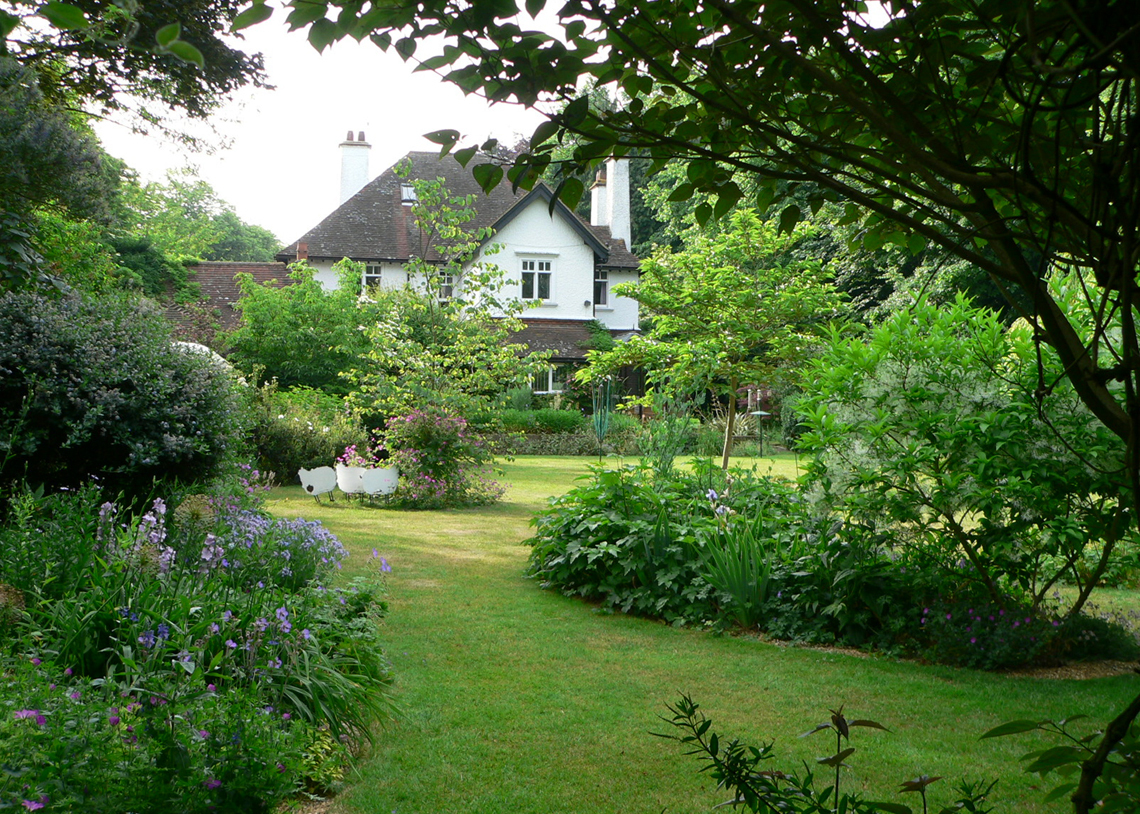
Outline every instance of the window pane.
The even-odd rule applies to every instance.
[[[521,295],[523,299],[534,299],[534,272],[524,272],[522,275],[522,293]]]
[[[608,283],[604,280],[595,280],[594,287],[594,305],[603,306],[607,305]]]
[[[550,299],[550,273],[539,273],[538,278],[538,299]]]

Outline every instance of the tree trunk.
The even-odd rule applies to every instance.
[[[737,401],[737,383],[736,379],[732,379],[729,397],[729,401],[722,458],[722,469],[727,470],[729,466],[729,459],[733,446]]]

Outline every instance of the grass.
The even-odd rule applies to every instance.
[[[721,732],[753,742],[776,740],[779,768],[790,769],[834,749],[826,732],[803,740],[797,736],[827,718],[827,708],[845,704],[849,715],[874,719],[889,727],[892,733],[858,730],[845,782],[875,798],[915,804],[894,792],[900,782],[923,773],[948,777],[930,788],[935,810],[951,801],[951,779],[1001,777],[997,795],[1007,812],[1065,811],[1064,804],[1041,805],[1042,790],[1016,765],[1019,756],[1046,743],[1025,737],[978,741],[979,734],[1005,720],[1086,715],[1103,723],[1140,690],[1136,676],[1079,681],[1018,678],[833,652],[774,646],[748,637],[718,636],[641,619],[598,613],[591,605],[542,590],[524,576],[530,518],[551,496],[567,490],[595,458],[519,458],[504,467],[512,487],[503,503],[485,508],[444,512],[407,512],[336,504],[318,506],[297,487],[276,490],[271,508],[278,514],[323,520],[350,549],[357,568],[375,547],[391,561],[391,611],[386,630],[403,716],[388,728],[332,811],[377,814],[497,814],[705,812],[725,798],[675,746],[648,734],[663,731],[664,705],[685,691],[703,706]],[[782,472],[794,463],[779,458],[771,466]]]

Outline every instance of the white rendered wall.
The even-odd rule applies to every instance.
[[[345,141],[340,144],[341,161],[340,190],[340,204],[344,203],[362,189],[369,182],[369,162],[370,144],[363,141]]]
[[[523,259],[548,260],[552,262],[551,298],[523,312],[524,319],[575,319],[588,320],[593,318],[593,289],[594,253],[578,233],[560,216],[550,216],[546,201],[536,197],[527,207],[493,237],[491,242],[502,246],[499,252],[483,259],[502,268],[509,283],[501,294],[506,297],[521,298],[521,263]]]
[[[633,298],[617,296],[613,293],[613,287],[619,283],[638,283],[638,274],[635,270],[625,271],[618,271],[610,269],[608,273],[609,293],[609,305],[605,307],[596,307],[595,312],[595,318],[609,328],[619,330],[639,330],[639,305]]]

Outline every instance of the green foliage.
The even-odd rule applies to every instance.
[[[48,796],[53,804],[93,810],[266,811],[305,783],[305,772],[321,763],[309,753],[325,729],[334,738],[371,739],[373,724],[390,714],[388,668],[379,638],[378,620],[384,614],[382,561],[347,588],[327,589],[322,585],[347,552],[320,523],[272,519],[257,509],[256,487],[243,477],[230,494],[186,496],[171,510],[159,499],[141,517],[103,498],[95,486],[43,496],[14,492],[13,508],[0,531],[0,581],[23,609],[0,658],[6,697],[18,714],[0,720],[0,806]],[[328,753],[321,773],[329,777]]]
[[[173,299],[180,302],[193,300],[199,293],[198,288],[190,283],[188,271],[185,265],[174,261],[155,246],[149,237],[123,237],[110,240],[110,245],[116,254],[116,261],[128,287],[137,289],[148,296],[157,300]]]
[[[38,75],[45,92],[54,102],[93,106],[106,110],[129,110],[153,127],[158,120],[149,103],[157,102],[197,118],[205,118],[229,95],[247,85],[264,85],[261,55],[246,55],[221,36],[240,11],[241,4],[227,0],[192,0],[188,2],[160,2],[107,4],[94,0],[75,0],[69,3],[50,3],[43,6],[15,6],[0,19],[0,53],[5,51]]]
[[[1065,386],[1057,358],[1035,344],[1030,331],[1017,326],[1008,332],[997,316],[960,299],[950,308],[937,309],[923,302],[894,316],[863,340],[834,337],[829,349],[810,369],[799,406],[808,429],[801,447],[816,454],[808,469],[810,493],[827,506],[885,534],[924,570],[933,568],[979,587],[995,605],[1006,605],[1008,593],[1025,592],[1034,617],[1054,585],[1062,578],[1080,588],[1071,612],[1079,610],[1110,561],[1116,544],[1135,535],[1127,515],[1132,498],[1122,479],[1124,445],[1085,411],[1075,393]],[[1100,553],[1091,574],[1082,560],[1091,546]],[[1042,380],[1053,383],[1046,397],[1037,390]]]
[[[293,482],[299,469],[331,465],[347,446],[365,443],[368,434],[359,421],[345,409],[343,401],[320,391],[302,388],[282,392],[271,382],[252,390],[249,411],[249,442],[260,469],[277,474],[282,482]]]
[[[242,296],[236,305],[242,317],[240,326],[225,337],[231,362],[246,370],[261,368],[266,378],[275,379],[281,388],[305,387],[336,394],[346,394],[348,387],[342,375],[358,363],[358,358],[369,351],[369,340],[359,326],[383,318],[383,313],[374,303],[359,301],[360,264],[343,261],[337,265],[342,283],[336,290],[327,290],[315,278],[315,270],[302,262],[290,267],[290,284],[258,283],[248,274],[237,276]]]
[[[646,335],[618,345],[606,353],[590,352],[590,365],[580,376],[593,380],[631,365],[647,367],[648,378],[659,389],[666,385],[688,392],[710,389],[729,398],[729,420],[726,426],[723,466],[731,451],[737,392],[742,385],[772,382],[805,359],[828,323],[839,315],[840,298],[817,263],[787,263],[779,258],[783,244],[774,225],[763,223],[754,211],[735,212],[726,230],[714,236],[695,235],[682,252],[663,250],[642,264],[639,284],[614,287],[616,292],[635,298],[653,319]]]
[[[505,488],[489,477],[494,458],[485,441],[472,431],[463,418],[440,410],[415,410],[406,415],[393,417],[386,422],[384,438],[392,463],[400,469],[400,484],[396,498],[402,505],[417,508],[441,508],[492,503],[504,496]]]
[[[544,408],[533,411],[535,428],[538,432],[553,433],[569,433],[578,431],[586,427],[588,423],[586,416],[576,410],[560,410],[549,408]]]
[[[405,289],[380,289],[370,292],[378,312],[377,318],[366,323],[363,334],[368,346],[347,376],[353,387],[351,403],[370,425],[426,407],[471,417],[489,411],[504,391],[529,385],[535,373],[544,369],[549,354],[527,354],[524,346],[509,341],[512,334],[524,327],[518,318],[522,304],[499,297],[506,282],[503,269],[483,260],[498,248],[484,245],[490,230],[470,228],[474,196],[451,196],[440,181],[426,181],[414,180],[417,199],[412,208],[420,241],[406,267],[411,282]]]
[[[235,382],[230,373],[209,359],[173,346],[163,315],[144,303],[122,295],[99,297],[78,294],[54,299],[31,292],[0,296],[0,438],[3,444],[4,482],[23,478],[50,486],[75,485],[95,475],[109,488],[143,495],[155,479],[191,481],[210,477],[231,461],[240,443],[242,427]]]
[[[835,732],[836,750],[834,755],[817,758],[815,762],[824,771],[834,769],[834,784],[817,789],[815,773],[806,763],[802,773],[766,768],[775,756],[773,742],[758,747],[745,745],[735,738],[726,742],[712,727],[712,722],[689,696],[683,694],[677,705],[666,705],[672,716],[661,719],[675,728],[673,732],[654,735],[681,744],[685,755],[695,757],[702,764],[700,772],[708,772],[719,788],[727,789],[733,796],[722,805],[768,814],[779,812],[798,812],[802,814],[823,814],[830,812],[912,814],[912,809],[900,803],[868,801],[859,794],[841,791],[841,769],[849,767],[846,761],[857,749],[848,745],[853,726],[890,731],[873,720],[854,720],[844,717],[843,708],[831,711],[831,719],[809,731],[806,736],[822,731]],[[987,800],[997,782],[962,782],[956,789],[961,796],[941,813],[988,814],[994,810]],[[920,793],[923,813],[928,811],[927,787],[942,778],[923,775],[902,783],[898,793]]]
[[[1047,734],[1063,744],[1025,754],[1021,760],[1026,761],[1025,771],[1039,775],[1043,779],[1055,773],[1063,781],[1047,793],[1044,800],[1052,801],[1067,797],[1072,801],[1074,814],[1089,814],[1093,811],[1110,813],[1135,811],[1140,803],[1140,727],[1136,720],[1140,707],[1139,698],[1130,705],[1101,731],[1081,734],[1076,722],[1088,716],[1078,715],[1056,721],[1015,720],[1005,723],[986,732],[981,738],[1003,737],[1037,731]]]

